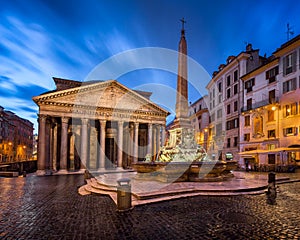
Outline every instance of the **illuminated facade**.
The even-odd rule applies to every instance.
[[[189,115],[192,126],[195,130],[195,138],[198,144],[199,144],[204,147],[205,150],[207,150],[208,131],[209,119],[209,112],[207,106],[208,96],[206,95],[202,97],[193,103],[189,106]]]
[[[268,63],[243,76],[242,80],[244,84],[243,92],[244,104],[240,119],[241,125],[240,130],[241,154],[240,165],[247,165],[254,170],[266,167],[270,170],[277,170],[282,167],[294,164],[300,160],[300,140],[299,136],[300,120],[300,113],[299,109],[300,99],[300,35],[278,48],[269,59]]]
[[[263,63],[265,59],[259,55],[259,50],[252,49],[252,44],[247,44],[245,52],[241,52],[238,56],[229,56],[227,59],[226,64],[220,64],[218,71],[213,72],[213,77],[206,87],[208,91],[208,97],[210,117],[208,140],[208,153],[211,155],[212,159],[227,160],[239,160],[239,138],[240,134],[239,127],[240,126],[239,117],[243,100],[242,95],[242,83],[239,77],[254,69]]]
[[[58,78],[54,78],[56,89],[32,98],[39,107],[39,125],[37,157],[38,161],[38,175],[50,174],[54,172],[66,173],[72,171],[88,169],[92,171],[103,171],[107,169],[117,169],[130,168],[132,163],[145,160],[145,155],[149,154],[154,157],[164,142],[165,125],[168,112],[149,100],[151,93],[131,90],[115,80],[82,82]]]
[[[0,163],[12,163],[28,161],[32,160],[33,146],[33,124],[28,120],[21,118],[12,112],[4,110],[4,108],[0,106]]]

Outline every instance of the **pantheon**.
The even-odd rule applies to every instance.
[[[53,78],[56,85],[56,89],[32,98],[39,108],[38,121],[39,125],[38,134],[38,175],[57,173],[65,173],[84,170],[99,171],[124,169],[131,168],[131,164],[145,159],[145,155],[155,158],[156,154],[165,141],[165,133],[166,117],[170,113],[150,100],[151,92],[138,91],[130,89],[115,80],[83,82],[58,78]]]

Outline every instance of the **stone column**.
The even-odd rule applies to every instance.
[[[159,125],[157,125],[156,139],[158,140],[156,140],[157,146],[157,151],[155,152],[158,152],[160,148],[161,144],[160,140],[161,140],[160,136],[160,132],[161,126]]]
[[[153,154],[152,141],[153,128],[152,130],[152,123],[149,123],[148,126],[148,145],[147,154],[150,154],[152,158]]]
[[[161,135],[161,146],[164,146],[165,142],[165,136],[166,132],[165,134],[166,129],[165,131],[165,126],[162,125],[161,128],[161,132],[162,130]]]
[[[62,117],[61,120],[61,137],[60,162],[60,168],[59,172],[62,173],[67,173],[67,159],[68,141],[68,126],[69,118],[67,117]]]
[[[152,157],[153,155],[152,159],[155,160],[155,158],[157,150],[157,128],[155,125],[153,128],[153,146]]]
[[[119,121],[118,124],[118,149],[117,164],[117,168],[123,169],[122,167],[123,151],[123,126],[124,122],[123,121]]]
[[[90,135],[89,140],[90,138],[90,145],[89,143],[90,148],[89,155],[89,164],[86,166],[90,169],[97,170],[97,162],[98,148],[98,138],[97,140],[98,133],[98,129],[93,125],[91,125],[90,131]]]
[[[52,128],[53,128],[52,132],[53,130],[52,145],[52,150],[51,148],[52,154],[52,161],[53,171],[57,172],[57,129],[58,129],[56,120],[54,119],[52,119],[53,123]]]
[[[51,121],[49,123],[49,170],[51,174],[53,170],[53,133],[54,135],[53,128],[53,123],[51,118]]]
[[[134,147],[134,131],[133,124],[131,123],[129,123],[129,138],[128,151],[129,155],[128,156],[128,162],[130,167],[133,162],[134,154],[133,156],[134,149],[133,151]]]
[[[89,119],[81,119],[82,123],[81,136],[81,162],[80,169],[83,171],[86,167],[87,161],[88,145],[88,128],[87,130]]]
[[[106,128],[106,120],[100,120],[100,162],[99,167],[100,169],[98,170],[104,170],[105,168],[105,144]]]
[[[133,146],[134,144],[133,155],[133,161],[135,164],[138,160],[138,137],[139,127],[139,123],[135,122],[134,125],[134,141]]]
[[[37,170],[36,174],[39,175],[45,175],[46,156],[46,118],[48,118],[44,115],[39,115],[39,124],[38,143],[38,147]]]

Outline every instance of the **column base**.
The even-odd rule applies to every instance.
[[[124,171],[124,168],[122,167],[116,167],[116,171]]]
[[[97,169],[97,172],[105,172],[107,170],[103,167],[101,167]]]
[[[78,173],[85,173],[86,169],[87,170],[89,169],[82,168],[78,170]]]
[[[58,175],[65,175],[70,173],[65,169],[62,169],[57,172],[55,173]]]
[[[46,172],[45,170],[37,170],[35,174],[38,176],[45,176]]]

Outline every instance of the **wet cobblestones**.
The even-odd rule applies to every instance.
[[[288,239],[300,239],[300,183],[292,183],[280,185],[277,200],[277,205],[267,205],[265,195],[251,196],[247,195],[241,196],[216,197],[200,196],[135,207],[132,211],[123,213],[116,212],[116,206],[109,197],[92,195],[86,196],[80,196],[77,192],[77,187],[84,185],[83,176],[75,175],[62,176],[40,177],[31,176],[26,178],[0,178],[0,239],[145,239]]]

